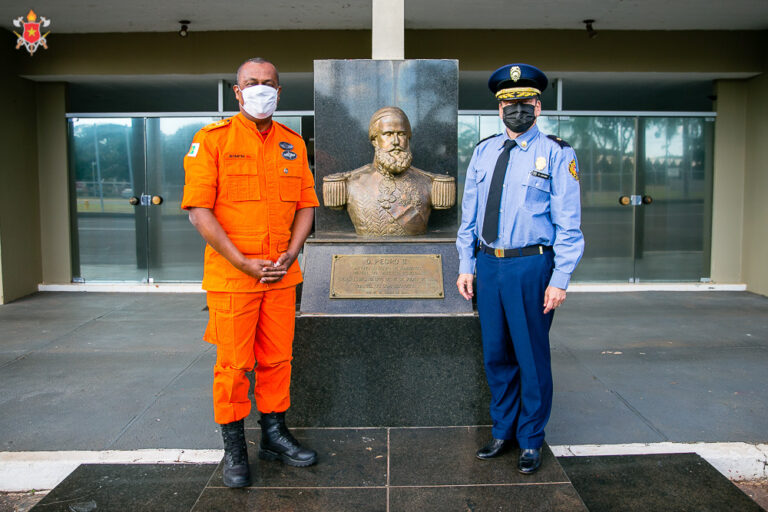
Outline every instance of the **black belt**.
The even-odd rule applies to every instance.
[[[553,250],[552,246],[547,246],[538,244],[515,249],[495,249],[485,245],[481,241],[478,246],[479,250],[487,254],[500,258],[506,258],[521,257],[542,254]]]

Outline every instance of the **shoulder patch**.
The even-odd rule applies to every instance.
[[[484,138],[477,143],[476,146],[478,146],[485,141],[498,136],[501,134],[497,133]]]
[[[229,125],[231,122],[231,118],[226,118],[228,119],[223,119],[209,124],[203,127],[202,130],[205,131],[209,131],[225,126]]]
[[[556,143],[562,148],[568,147],[572,147],[567,142],[560,138],[554,135],[547,135],[548,138],[552,140]]]

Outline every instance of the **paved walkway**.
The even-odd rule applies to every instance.
[[[221,448],[220,435],[212,418],[210,395],[214,349],[200,338],[207,319],[202,294],[41,293],[0,307],[0,452],[169,449],[201,450]],[[555,396],[553,412],[546,439],[555,449],[573,445],[718,442],[767,443],[768,431],[768,298],[744,292],[642,292],[634,293],[571,293],[565,306],[556,315],[552,335]]]

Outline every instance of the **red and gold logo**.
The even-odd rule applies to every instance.
[[[573,177],[574,179],[578,181],[579,177],[578,173],[575,159],[573,159],[570,163],[568,168],[569,172]]]
[[[51,24],[50,20],[42,16],[38,18],[34,11],[31,9],[27,15],[27,19],[25,22],[23,16],[13,20],[14,27],[23,28],[22,35],[15,31],[14,32],[17,38],[16,50],[24,46],[32,56],[39,46],[48,49],[46,37],[51,33],[48,30],[45,34],[41,34],[41,28],[46,28]]]

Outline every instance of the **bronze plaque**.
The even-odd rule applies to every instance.
[[[407,299],[420,298],[442,299],[444,296],[441,254],[368,254],[366,255],[334,255],[331,269],[330,298],[354,298],[358,299],[395,298]]]

